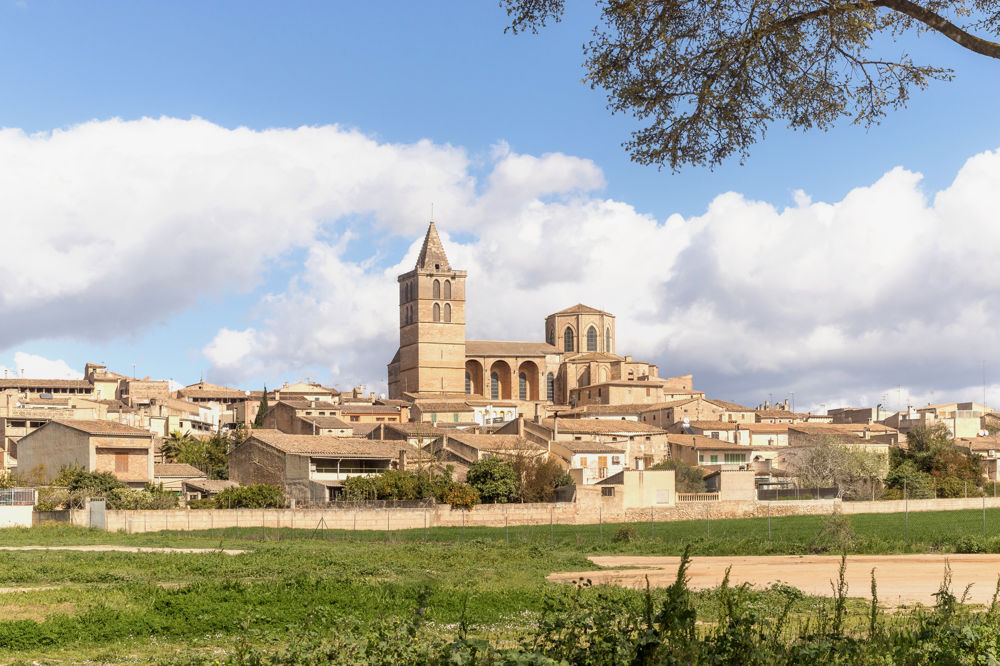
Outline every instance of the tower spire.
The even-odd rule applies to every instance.
[[[451,271],[450,266],[434,222],[435,221],[431,220],[416,264],[416,269],[421,270],[430,270]]]

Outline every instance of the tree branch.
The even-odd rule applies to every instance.
[[[949,38],[964,48],[989,57],[1000,59],[1000,43],[992,42],[973,35],[960,28],[943,17],[909,0],[872,0],[872,5],[890,9],[910,17]]]

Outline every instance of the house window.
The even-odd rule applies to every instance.
[[[436,419],[437,415],[433,413],[430,416],[430,420],[432,423],[436,422]]]
[[[602,397],[602,389],[600,388],[597,389],[597,394],[598,398]]]
[[[465,394],[472,394],[472,384],[471,375],[467,370],[465,373]]]
[[[553,373],[548,373],[546,380],[546,395],[548,401],[554,401],[554,377]]]
[[[446,303],[444,307],[444,321],[449,324],[452,320],[452,309],[450,303]]]
[[[460,414],[456,413],[454,414],[453,415],[453,421],[457,423],[459,420],[459,415]]]
[[[452,299],[452,286],[450,280],[446,280],[444,283],[443,299]]]
[[[580,467],[586,467],[587,465],[587,457],[582,455],[579,459],[579,463]]]
[[[615,490],[614,486],[602,486],[601,491],[602,497],[613,497],[615,494]]]
[[[358,415],[351,415],[349,418],[351,422],[359,422],[360,420],[360,416]]]
[[[718,432],[711,432],[710,434],[712,438],[717,439],[721,438],[720,437],[720,433]]]
[[[433,303],[433,322],[440,322],[441,318],[441,309],[439,303]]]
[[[519,400],[528,400],[528,394],[527,377],[524,372],[519,372]]]
[[[115,474],[124,474],[128,472],[128,453],[115,453]]]
[[[490,397],[495,400],[499,398],[499,377],[496,371],[491,373],[490,382]]]
[[[728,454],[724,454],[724,459],[725,463],[730,464],[739,464],[746,463],[746,454],[739,453],[739,454]]]
[[[612,464],[615,465],[620,465],[621,463],[621,457],[619,456],[612,456]]]
[[[441,298],[441,285],[439,280],[435,279],[432,286],[432,298],[437,299]]]
[[[597,342],[598,336],[596,328],[592,326],[587,330],[587,351],[597,351]]]
[[[710,460],[711,464],[717,464],[718,462],[718,456],[717,454],[714,454],[710,455]]]
[[[574,338],[572,329],[569,327],[567,327],[564,332],[564,351],[570,352],[574,351]]]

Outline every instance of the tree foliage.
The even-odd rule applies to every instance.
[[[675,470],[675,491],[681,493],[703,493],[706,489],[703,472],[698,467],[687,464],[679,460],[673,459],[666,459],[650,467],[651,470]]]
[[[228,487],[212,498],[215,507],[220,508],[285,508],[285,497],[281,489],[276,486],[264,484]]]
[[[743,159],[772,123],[783,122],[793,129],[827,129],[844,117],[867,127],[881,121],[887,111],[905,105],[912,90],[926,87],[930,81],[951,79],[951,69],[915,62],[908,53],[884,54],[898,36],[911,31],[936,33],[977,54],[1000,59],[1000,44],[972,33],[1000,34],[1000,3],[995,0],[615,0],[597,0],[602,19],[584,50],[585,82],[606,92],[610,110],[633,115],[642,126],[625,145],[635,162],[679,169],[683,165],[717,165],[733,154]],[[560,20],[565,9],[565,0],[500,0],[510,20],[507,30],[536,32],[548,22]]]
[[[879,483],[886,475],[888,468],[888,458],[880,452],[867,450],[859,446],[853,446],[835,437],[822,437],[813,445],[788,452],[788,471],[797,478],[805,488],[835,486],[839,488],[841,496],[848,498],[860,498],[869,497],[873,489],[873,484]]]
[[[264,387],[263,394],[258,406],[258,410],[253,423],[253,428],[261,428],[263,425],[264,417],[269,408],[266,385]]]
[[[934,497],[959,497],[966,493],[977,494],[984,481],[982,458],[976,454],[970,453],[954,446],[951,434],[944,424],[938,423],[929,427],[916,426],[907,433],[907,449],[895,448],[891,451],[890,460],[891,469],[885,484],[898,492],[901,497],[905,486],[906,495],[911,498]]]
[[[487,457],[474,462],[467,471],[466,478],[468,484],[477,491],[483,502],[492,503],[507,503],[517,498],[519,490],[519,479],[512,463],[497,457]]]
[[[573,481],[570,476],[556,460],[550,458],[544,459],[540,456],[518,455],[510,461],[518,481],[518,491],[517,498],[522,502],[550,502],[555,500],[557,489],[566,486],[573,485]]]

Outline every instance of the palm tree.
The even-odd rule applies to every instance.
[[[195,441],[195,439],[189,431],[182,433],[178,430],[170,432],[170,436],[162,442],[160,450],[162,456],[165,462],[174,462],[183,449]]]

